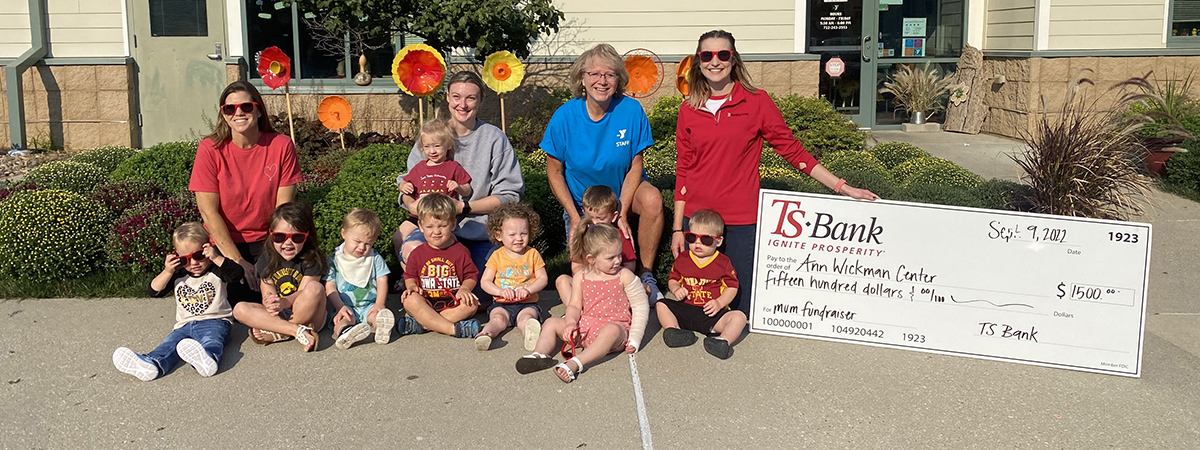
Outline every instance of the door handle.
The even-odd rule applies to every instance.
[[[210,60],[222,60],[222,45],[219,41],[214,44],[214,53],[206,55]]]
[[[871,62],[871,58],[869,57],[869,53],[870,49],[869,44],[871,40],[871,35],[865,35],[862,40],[861,52],[862,62]]]

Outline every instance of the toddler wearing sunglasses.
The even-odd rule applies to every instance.
[[[302,346],[303,352],[316,350],[318,333],[326,323],[326,287],[322,279],[328,270],[327,259],[321,250],[310,206],[301,202],[289,202],[277,207],[270,218],[268,239],[256,264],[263,298],[262,304],[241,301],[233,308],[236,319],[251,328],[250,339],[263,345],[295,338]]]
[[[678,301],[661,301],[656,306],[656,313],[663,330],[663,341],[669,347],[676,348],[690,345],[696,342],[697,338],[693,331],[707,334],[703,345],[707,352],[721,359],[727,359],[734,353],[731,345],[741,334],[747,322],[746,316],[742,311],[729,309],[730,303],[736,298],[739,285],[736,273],[729,258],[717,250],[723,241],[724,222],[719,213],[709,209],[702,209],[693,213],[689,224],[690,230],[683,235],[689,250],[677,256],[669,277],[668,287]]]
[[[620,265],[621,255],[620,231],[609,223],[592,224],[592,218],[585,215],[572,240],[572,253],[582,256],[587,265],[585,269],[575,274],[564,318],[554,317],[546,320],[533,353],[519,359],[516,364],[517,372],[524,374],[553,367],[557,376],[565,383],[573,382],[587,365],[610,353],[624,351],[631,354],[636,352],[640,346],[649,314],[649,305],[645,288],[637,276]],[[564,362],[556,364],[550,355],[561,339],[567,343],[563,348]],[[584,348],[576,353],[575,345]]]
[[[175,328],[157,348],[147,354],[138,354],[125,347],[118,348],[113,355],[113,363],[119,371],[134,376],[143,381],[151,381],[171,371],[182,360],[190,364],[201,376],[208,377],[216,374],[231,324],[232,308],[228,300],[228,285],[242,279],[244,272],[240,265],[225,258],[209,243],[209,235],[200,223],[190,222],[179,226],[173,233],[174,253],[167,255],[163,271],[149,283],[149,292],[154,297],[162,297],[173,292],[175,296],[176,316]]]
[[[472,261],[468,249],[456,240],[454,233],[456,226],[455,201],[443,193],[429,193],[418,200],[415,207],[420,229],[427,241],[410,252],[404,274],[405,290],[402,294],[402,303],[409,316],[396,324],[400,335],[418,334],[432,331],[460,338],[475,338],[480,332],[480,322],[471,318],[477,310],[479,302],[473,291],[478,282],[479,271]]]
[[[409,211],[415,211],[415,202],[423,195],[436,192],[468,200],[473,193],[470,176],[460,164],[452,160],[455,148],[454,134],[445,120],[435,119],[425,123],[420,130],[419,144],[426,160],[413,165],[410,171],[397,179],[401,193],[399,202]],[[410,215],[406,221],[401,223],[399,230],[401,242],[405,239],[419,227],[415,215]]]
[[[329,258],[329,270],[326,275],[325,287],[330,310],[337,311],[332,319],[336,347],[346,349],[374,334],[376,343],[385,344],[389,342],[395,322],[393,313],[386,307],[388,288],[387,280],[390,271],[382,256],[372,248],[381,232],[382,226],[380,218],[372,211],[354,208],[342,219],[341,234],[344,241]]]

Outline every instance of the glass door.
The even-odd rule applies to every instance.
[[[819,94],[832,103],[835,109],[848,116],[861,127],[868,128],[874,126],[876,95],[877,89],[869,88],[876,85],[877,16],[874,12],[880,0],[809,0],[809,33],[808,52],[821,55]]]
[[[876,92],[902,65],[911,65],[921,68],[927,62],[942,74],[953,72],[956,67],[964,41],[965,0],[863,0],[879,2],[875,8],[877,18],[875,22],[876,50]],[[877,128],[897,127],[910,119],[909,112],[897,107],[891,94],[875,96],[875,112],[874,123]],[[944,111],[931,115],[927,120],[941,123],[944,119]]]

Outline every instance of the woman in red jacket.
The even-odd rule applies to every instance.
[[[723,30],[714,30],[701,35],[689,72],[693,83],[678,116],[676,142],[678,152],[674,218],[671,249],[676,256],[685,249],[684,235],[687,219],[695,210],[711,209],[720,213],[726,223],[724,245],[721,249],[732,261],[741,286],[753,286],[753,258],[758,199],[760,185],[759,170],[762,144],[765,139],[777,153],[798,169],[838,193],[857,199],[873,200],[880,198],[870,191],[850,186],[819,164],[793,135],[775,104],[765,91],[754,88],[736,48],[733,35]],[[749,315],[750,288],[740,290],[732,306]]]

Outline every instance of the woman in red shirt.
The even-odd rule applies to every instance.
[[[694,82],[678,116],[676,142],[678,155],[676,175],[675,208],[671,249],[676,256],[685,249],[684,235],[687,219],[693,212],[702,209],[711,209],[719,212],[726,222],[724,245],[720,250],[730,257],[742,286],[753,286],[753,257],[760,183],[759,171],[762,144],[765,139],[775,151],[798,169],[838,193],[857,199],[873,200],[880,198],[870,191],[850,186],[819,164],[793,135],[775,104],[765,91],[754,88],[736,48],[733,35],[723,30],[713,30],[702,35],[689,70],[690,79],[705,82]],[[749,289],[742,289],[733,304],[749,316]]]
[[[288,136],[274,132],[264,100],[255,87],[246,81],[235,81],[227,86],[220,96],[218,113],[221,117],[212,133],[200,141],[188,189],[194,192],[203,223],[220,252],[243,267],[248,289],[234,289],[230,301],[257,300],[251,291],[259,291],[259,283],[255,263],[267,234],[270,217],[276,206],[293,201],[296,191],[296,185],[301,179],[297,155],[292,141]]]

